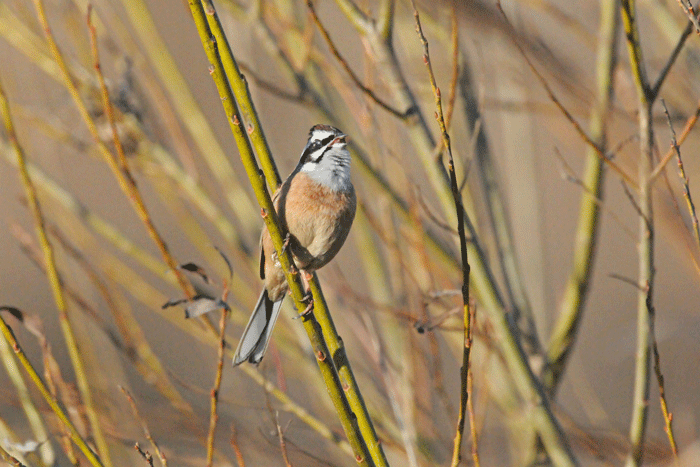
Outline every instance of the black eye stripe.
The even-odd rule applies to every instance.
[[[327,145],[338,136],[330,135],[322,140],[318,140],[308,145],[301,157],[302,161],[306,162],[310,160],[310,155],[322,147]],[[321,160],[325,151],[316,161],[317,162]]]

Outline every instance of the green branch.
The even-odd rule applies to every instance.
[[[303,323],[312,345],[323,378],[359,465],[375,465],[358,425],[356,416],[353,412],[344,393],[343,388],[320,326],[311,312],[305,314],[304,294],[289,251],[283,246],[286,233],[280,226],[279,220],[265,183],[266,179],[259,169],[242,123],[238,106],[238,102],[231,89],[230,82],[237,83],[232,87],[247,91],[239,72],[227,76],[218,47],[228,48],[227,42],[214,39],[209,25],[213,20],[215,25],[218,21],[208,17],[216,15],[212,4],[207,4],[206,15],[201,0],[190,0],[189,5],[204,48],[210,63],[210,73],[218,89],[227,118],[237,144],[242,162],[262,210],[264,221],[269,231],[283,271],[288,282],[292,298],[298,311],[302,314]],[[233,54],[229,51],[223,53],[233,60]],[[249,97],[245,97],[252,107],[252,102]]]

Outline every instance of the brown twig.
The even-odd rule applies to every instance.
[[[279,441],[281,453],[286,467],[293,467],[289,459],[284,433],[281,426],[279,422],[279,414],[275,411],[275,421],[276,429]]]
[[[142,450],[142,449],[139,444],[140,443],[135,443],[134,447],[137,452],[144,458],[150,467],[154,467],[153,460],[153,456],[147,451]]]
[[[665,424],[664,429],[667,435],[671,449],[675,458],[678,459],[678,451],[673,430],[672,421],[673,423],[673,414],[669,411],[666,397],[664,379],[661,369],[660,362],[660,358],[657,341],[654,334],[652,343],[653,361],[653,365],[659,389],[660,404]]]
[[[213,463],[214,445],[215,432],[218,420],[218,414],[217,409],[218,405],[219,393],[222,377],[226,343],[225,338],[225,332],[228,312],[228,308],[222,308],[221,315],[218,354],[217,370],[214,385],[211,391],[211,405],[209,430],[207,440],[207,467],[211,467]],[[221,300],[225,302],[229,291],[226,287]]]
[[[147,231],[159,250],[164,260],[177,279],[180,286],[189,298],[195,295],[194,290],[191,285],[177,268],[177,264],[165,242],[157,230],[150,215],[133,176],[130,171],[120,165],[100,139],[98,130],[95,122],[82,99],[66,63],[65,59],[58,46],[47,19],[42,0],[34,0],[40,22],[44,30],[45,36],[53,56],[61,71],[64,80],[64,84],[71,96],[84,122],[97,145],[99,151],[118,182],[120,187],[127,197],[139,217],[144,224]],[[112,102],[108,100],[104,103],[105,108],[110,107]],[[108,94],[103,89],[103,98]]]
[[[575,119],[568,109],[561,103],[554,93],[544,76],[539,72],[523,49],[519,42],[514,40],[512,41],[531,70],[541,84],[549,98],[571,124],[585,143],[595,150],[596,154],[615,172],[628,184],[637,188],[637,184],[633,178],[614,162],[611,159],[609,155],[604,152],[596,142],[592,140],[588,134]],[[510,29],[514,29],[501,5],[500,0],[498,0],[496,4],[505,22]]]
[[[96,29],[92,22],[92,4],[89,2],[86,15],[94,67],[98,80],[99,87],[101,92],[102,100],[104,108],[110,127],[113,141],[117,154],[119,163],[123,171],[128,169],[126,157],[121,140],[118,133],[115,121],[114,110],[101,68]]]
[[[401,119],[405,119],[413,113],[413,108],[409,108],[407,111],[401,112],[385,102],[380,98],[370,89],[363,84],[340,53],[333,42],[328,32],[320,20],[317,14],[314,6],[312,0],[307,0],[307,5],[310,12],[315,23],[318,27],[332,54],[336,58],[358,88],[369,97],[377,104],[385,110]]]
[[[239,68],[247,77],[251,77],[255,84],[264,90],[281,99],[300,104],[310,108],[314,108],[314,102],[310,98],[309,94],[302,88],[296,93],[285,90],[266,80],[244,63],[239,63]]]
[[[480,461],[478,451],[478,434],[473,399],[474,401],[473,392],[473,374],[471,360],[469,363],[467,379],[467,387],[468,393],[472,395],[467,402],[467,406],[471,430],[472,444],[472,458],[475,467],[480,467]],[[472,305],[470,310],[471,314],[471,322],[476,324],[476,306]],[[472,326],[468,338],[471,346],[473,342],[474,326]]]
[[[231,427],[230,445],[234,451],[238,465],[238,467],[245,467],[245,463],[239,443],[238,444],[237,432],[234,424],[232,422]]]
[[[688,119],[684,128],[677,140],[678,147],[680,147],[695,126],[700,115],[700,101],[699,101],[694,114]],[[672,146],[653,170],[650,176],[652,182],[658,177],[665,167],[668,162],[672,159],[675,154],[675,150]]]
[[[693,225],[693,234],[698,245],[700,248],[700,229],[695,207],[689,188],[689,180],[686,174],[682,160],[679,146],[676,139],[676,134],[667,108],[664,100],[662,99],[661,101],[671,134],[671,145],[676,155],[677,159],[679,173],[683,186],[683,193],[691,218]]]
[[[130,405],[134,417],[140,424],[145,437],[152,445],[163,467],[167,467],[167,461],[165,456],[152,436],[146,422],[140,414],[140,413],[134,399],[128,390],[124,386],[119,386],[119,388],[126,398]],[[137,449],[141,452],[137,442]]]
[[[698,16],[695,12],[695,10],[690,0],[685,0],[688,4],[684,3],[684,0],[678,0],[679,4],[691,23],[695,28],[696,32],[700,35],[700,24],[698,21]]]
[[[470,268],[467,252],[467,241],[464,224],[464,210],[457,180],[451,146],[443,112],[440,88],[437,85],[430,59],[428,42],[423,33],[417,8],[414,1],[412,0],[416,29],[423,47],[424,53],[423,57],[428,73],[431,86],[435,97],[436,119],[440,127],[443,142],[448,158],[447,162],[451,189],[456,211],[458,231],[460,243],[462,270],[462,290],[464,329],[463,359],[460,374],[461,383],[460,400],[457,428],[454,440],[452,466],[456,467],[459,463],[461,458],[461,447],[466,419],[467,405],[469,397],[468,382],[468,370],[470,362],[471,342],[470,338],[471,332],[471,320],[469,290],[469,280]]]

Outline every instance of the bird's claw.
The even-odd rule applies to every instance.
[[[282,252],[285,252],[289,246],[291,240],[291,236],[289,232],[287,232],[287,233],[285,236],[282,247]]]

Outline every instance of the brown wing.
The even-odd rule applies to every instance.
[[[266,231],[266,227],[264,224],[262,229],[259,243],[260,249],[259,274],[261,279],[265,279],[265,253],[263,243],[263,237]],[[275,191],[272,197],[272,201],[274,206],[277,211],[279,211],[278,204],[278,200],[279,196],[282,186]]]

